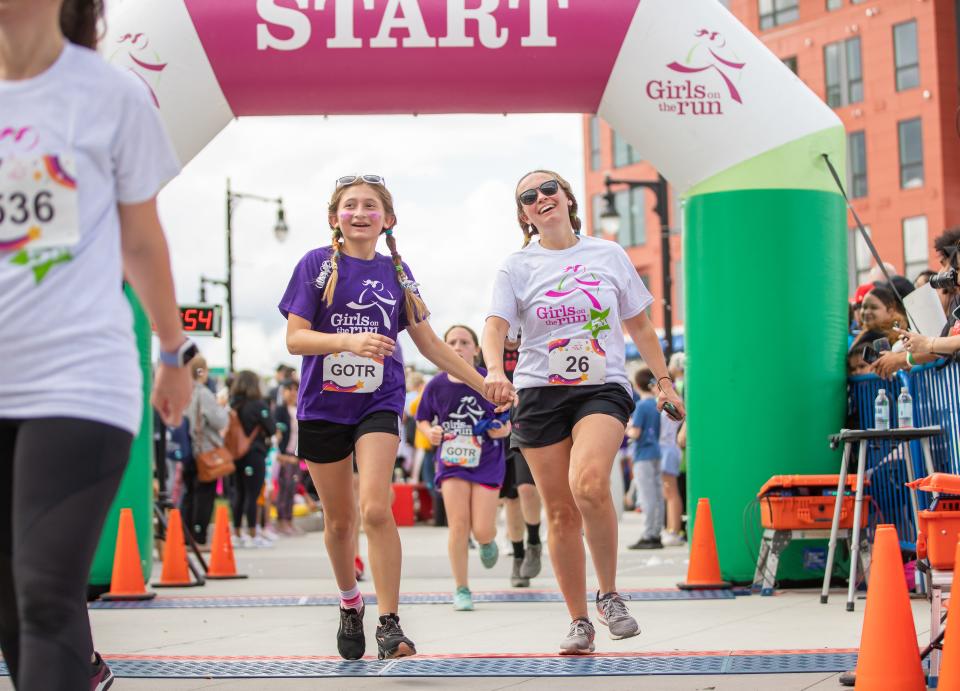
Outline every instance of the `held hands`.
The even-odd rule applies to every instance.
[[[484,396],[497,407],[495,412],[498,413],[504,412],[517,402],[517,396],[513,385],[502,371],[495,371],[488,372],[484,381]]]
[[[902,352],[896,353],[888,351],[883,353],[871,366],[872,371],[880,377],[884,379],[892,379],[897,371],[903,369],[908,369],[907,354]]]
[[[684,419],[686,415],[685,407],[681,398],[674,388],[672,382],[668,380],[665,386],[660,387],[657,399],[657,408],[662,412],[667,404],[671,404],[672,408],[677,412],[675,416],[669,407],[665,410],[672,419],[679,421]]]
[[[358,356],[372,358],[381,358],[392,355],[395,349],[396,345],[394,341],[388,337],[375,333],[367,333],[350,334],[346,338],[346,349]]]
[[[906,351],[913,354],[927,354],[933,351],[934,338],[897,328],[893,329],[900,335],[900,339],[903,343]]]
[[[439,447],[443,439],[443,428],[438,425],[433,425],[430,429],[426,436],[431,445],[435,447]]]
[[[155,378],[151,398],[151,403],[158,412],[166,425],[174,427],[181,425],[183,413],[191,398],[193,385],[188,367],[171,367],[160,363]]]

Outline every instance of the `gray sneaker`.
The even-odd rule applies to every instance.
[[[531,579],[521,576],[523,559],[521,558],[514,558],[511,577],[511,587],[529,587]]]
[[[630,615],[624,602],[620,595],[615,592],[600,597],[599,591],[596,600],[599,621],[608,627],[610,637],[616,640],[635,636],[640,633],[637,621]]]
[[[559,655],[577,655],[593,653],[595,649],[594,641],[595,639],[595,628],[589,620],[583,619],[577,619],[572,621],[566,638],[561,642]]]
[[[538,544],[532,545],[528,543],[525,549],[525,554],[521,568],[520,574],[527,579],[535,578],[541,571],[542,566],[541,562],[542,548],[542,544]]]

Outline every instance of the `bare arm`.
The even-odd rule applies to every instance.
[[[439,446],[442,440],[443,430],[441,426],[432,424],[431,422],[425,420],[417,421],[417,426],[420,431],[428,440],[432,446]]]
[[[148,201],[136,204],[119,204],[118,209],[121,232],[121,249],[125,277],[141,301],[155,326],[161,349],[168,352],[178,349],[185,341],[174,289],[168,248],[158,216],[155,197]],[[192,383],[187,367],[171,367],[159,364],[152,392],[151,401],[167,425],[178,425],[192,394]]]
[[[440,339],[433,330],[428,321],[424,320],[407,327],[407,331],[420,353],[439,368],[451,374],[467,384],[479,393],[485,396],[483,377],[470,365],[456,354],[454,350]]]
[[[313,330],[309,321],[300,316],[290,313],[288,317],[286,340],[288,352],[295,355],[321,355],[347,351],[363,357],[384,357],[394,354],[395,342],[388,337],[373,333],[345,334],[332,334]]]
[[[486,320],[481,339],[481,347],[488,374],[485,380],[485,396],[495,403],[500,401],[511,400],[515,397],[514,387],[505,374],[503,368],[503,354],[504,344],[509,326],[508,322],[500,317],[491,316]]]
[[[658,403],[658,409],[662,410],[667,402],[672,403],[677,409],[681,415],[685,415],[685,409],[682,400],[674,388],[661,347],[660,342],[651,322],[644,312],[623,322],[643,360],[657,379],[659,388]]]

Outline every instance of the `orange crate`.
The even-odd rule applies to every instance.
[[[960,499],[948,499],[940,498],[935,510],[920,510],[917,549],[919,558],[927,557],[932,567],[939,570],[953,570],[956,546],[960,535]]]
[[[761,523],[763,527],[778,530],[824,529],[831,527],[836,496],[777,497],[771,496],[760,499],[761,511]],[[854,506],[855,497],[846,495],[842,501],[839,529],[848,529],[853,527]],[[868,513],[865,502],[861,518],[861,527],[866,527],[868,520]]]
[[[764,528],[779,530],[823,529],[831,526],[836,499],[836,495],[824,495],[823,491],[835,491],[839,479],[839,475],[781,475],[773,477],[765,483],[758,494],[761,511],[761,523]],[[855,496],[845,494],[842,498],[839,528],[848,529],[853,527]],[[861,527],[865,527],[869,521],[866,501],[861,518]],[[855,476],[848,476],[846,484],[851,489],[856,480]],[[781,493],[794,496],[780,496]]]

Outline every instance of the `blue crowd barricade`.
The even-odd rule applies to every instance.
[[[883,380],[872,374],[849,377],[848,426],[859,429],[874,428],[874,401],[880,388],[884,388],[890,403],[891,426],[897,422],[897,400],[902,386],[906,385],[913,400],[914,427],[940,425],[944,432],[930,441],[934,471],[960,474],[960,442],[956,436],[960,425],[960,364],[954,362],[944,367],[942,362],[901,371],[894,380]],[[905,457],[901,447],[886,441],[869,442],[867,454],[867,468],[875,518],[871,523],[893,523],[896,527],[902,548],[914,550],[917,531],[912,514],[909,490],[904,484],[908,481]],[[919,442],[912,442],[910,447],[914,477],[923,477],[928,474]],[[931,494],[919,492],[917,496],[920,510],[929,508]]]

